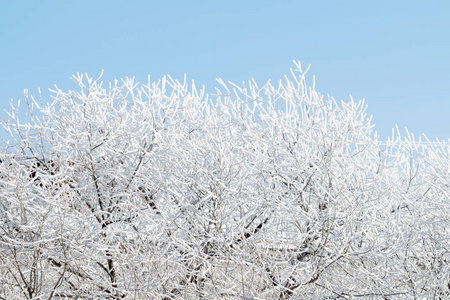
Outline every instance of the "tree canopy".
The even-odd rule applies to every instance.
[[[370,299],[444,299],[450,297],[450,150],[448,143],[397,135],[386,141],[379,141],[363,101],[338,102],[332,98],[326,99],[306,84],[300,63],[292,76],[274,86],[269,82],[259,87],[253,80],[243,86],[222,83],[215,94],[208,95],[191,85],[165,77],[157,82],[137,83],[131,78],[104,85],[100,80],[77,74],[72,78],[80,90],[53,90],[53,100],[43,105],[31,97],[25,99],[27,117],[21,121],[19,104],[13,104],[2,124],[12,141],[1,153],[0,176],[0,299],[352,299],[360,297]]]

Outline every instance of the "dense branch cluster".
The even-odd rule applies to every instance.
[[[448,299],[450,295],[450,156],[448,144],[439,141],[422,143],[411,135],[380,142],[375,134],[362,102],[337,103],[334,99],[325,99],[305,83],[305,73],[299,68],[276,87],[268,83],[261,87],[252,82],[242,87],[222,84],[216,95],[209,95],[167,77],[158,82],[141,85],[128,78],[104,88],[101,81],[79,75],[72,77],[81,90],[64,92],[56,88],[51,102],[45,105],[27,97],[27,118],[20,122],[21,110],[14,104],[2,124],[11,136],[12,143],[1,153],[0,178],[0,299],[356,299]]]

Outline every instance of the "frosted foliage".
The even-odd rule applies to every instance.
[[[268,83],[261,87],[252,81],[242,87],[221,82],[216,95],[207,95],[191,86],[168,78],[142,85],[129,78],[105,88],[101,81],[79,75],[72,77],[80,90],[64,92],[56,88],[51,103],[43,105],[30,96],[25,97],[27,118],[18,120],[24,110],[13,104],[2,124],[13,140],[1,154],[0,175],[0,299],[393,299],[448,299],[450,295],[450,186],[449,147],[447,143],[416,140],[411,134],[397,135],[383,143],[378,140],[362,102],[338,102],[323,97],[305,84],[305,73],[298,69],[276,87]]]

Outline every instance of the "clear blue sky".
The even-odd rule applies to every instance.
[[[199,85],[205,84],[212,91],[217,77],[238,83],[253,77],[261,84],[270,79],[277,81],[293,67],[292,60],[300,60],[304,66],[311,64],[309,75],[316,75],[316,89],[323,94],[347,101],[351,94],[355,100],[365,98],[377,129],[383,140],[389,135],[393,126],[406,127],[417,136],[425,132],[429,138],[450,139],[450,1],[245,1],[193,1],[131,1],[84,1],[40,1],[0,0],[0,102],[2,112],[11,99],[23,98],[23,89],[28,87],[30,94],[37,95],[37,87],[46,90],[55,84],[64,89],[75,87],[68,77],[79,71],[96,77],[104,69],[104,81],[131,76],[145,82],[149,73],[155,81],[166,74],[181,80],[185,73]]]

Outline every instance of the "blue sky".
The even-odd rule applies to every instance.
[[[316,75],[316,89],[323,94],[347,101],[351,94],[355,100],[365,98],[377,130],[383,140],[390,135],[392,126],[406,127],[417,136],[424,133],[431,139],[450,139],[450,1],[233,1],[132,1],[84,1],[40,1],[0,0],[0,108],[7,108],[9,101],[23,98],[23,89],[27,88],[35,96],[39,87],[44,91],[56,84],[63,89],[75,88],[69,77],[76,72],[87,73],[95,77],[104,69],[104,81],[131,76],[145,82],[149,73],[154,81],[167,74],[180,80],[186,74],[189,79],[194,79],[197,86],[205,84],[209,91],[214,89],[216,77],[237,83],[253,78],[261,84],[270,79],[277,81],[293,67],[292,60],[300,60],[304,66],[311,64],[309,76]]]

